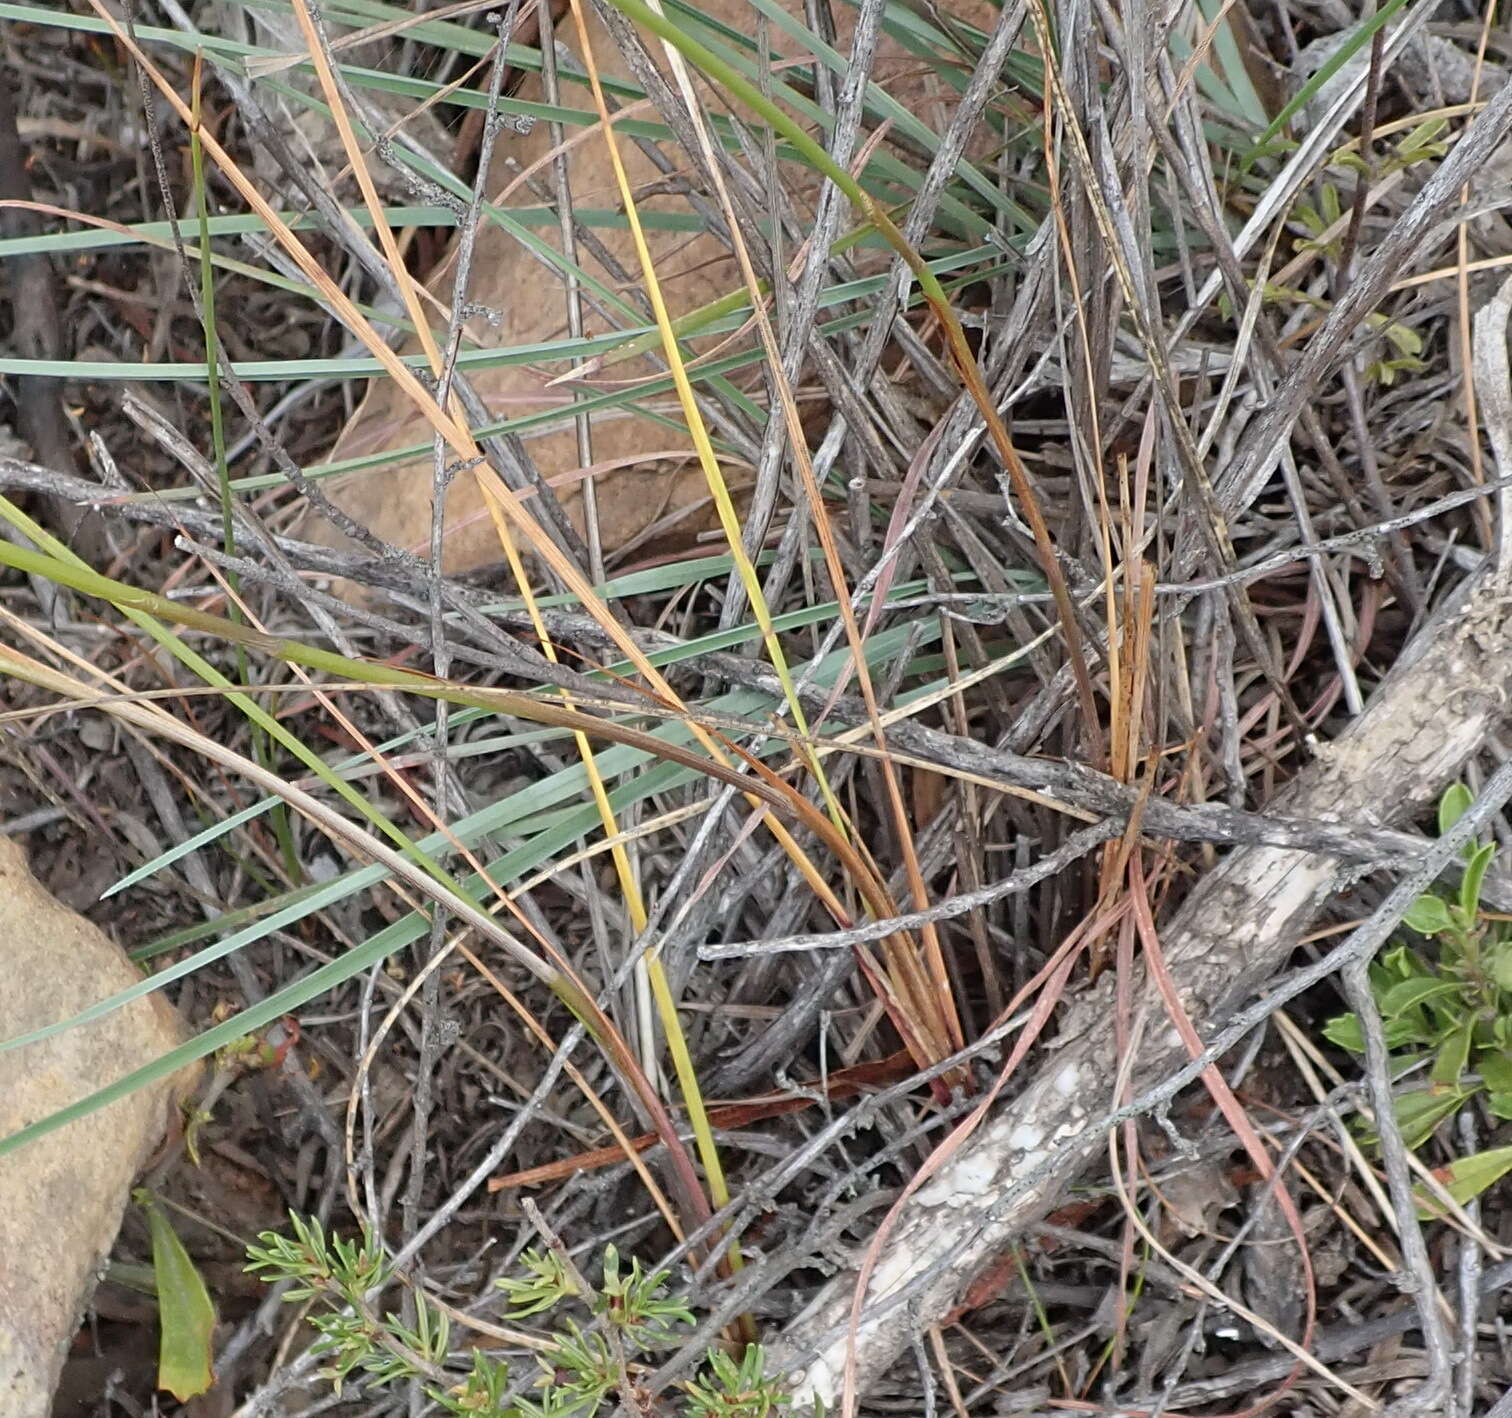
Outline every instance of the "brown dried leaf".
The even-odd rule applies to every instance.
[[[1235,1203],[1237,1192],[1230,1178],[1226,1158],[1214,1158],[1195,1163],[1160,1181],[1159,1191],[1167,1216],[1185,1236],[1211,1235],[1216,1232],[1219,1213]]]
[[[689,438],[632,410],[594,415],[591,448],[601,537],[606,554],[684,546],[717,524]],[[496,224],[486,223],[479,230],[468,298],[503,314],[496,328],[475,320],[468,330],[483,345],[510,345],[561,340],[568,332],[563,283]],[[408,463],[346,475],[324,485],[341,508],[382,539],[423,555],[428,550],[432,491],[430,452]],[[673,319],[742,287],[737,262],[722,244],[710,236],[647,230],[647,241]],[[332,451],[333,462],[427,442],[431,428],[390,380],[375,380]],[[446,569],[455,574],[504,561],[499,541],[472,477],[455,479],[447,494]],[[564,373],[561,363],[541,368],[515,366],[477,372],[472,384],[494,415],[513,417],[570,404],[570,387],[548,385]],[[519,170],[533,171],[544,193],[552,193],[550,129],[543,122],[528,137],[500,136],[490,194],[501,205],[537,206],[543,196],[512,182]],[[573,426],[568,421],[525,436],[526,449],[579,531],[583,528],[580,460]],[[596,130],[568,130],[567,177],[575,206],[617,208],[621,203],[604,139]],[[874,76],[905,104],[941,103],[940,83],[919,60],[884,40]],[[621,136],[620,152],[641,211],[689,211],[685,197],[662,190],[666,179],[634,143]],[[655,362],[642,358],[587,371],[579,388],[589,394],[656,374]],[[593,58],[604,76],[630,77],[629,68],[601,23],[589,14]],[[595,236],[639,288],[641,270],[629,231],[599,227]],[[753,15],[746,0],[711,0],[702,7],[711,17],[748,30]],[[315,509],[308,509],[298,535],[325,545],[350,545]],[[809,172],[785,167],[782,174],[800,205],[811,211],[818,183]],[[980,0],[956,0],[945,8],[961,19],[987,26],[994,12]],[[454,271],[449,257],[427,282],[439,302],[450,302]],[[576,257],[585,270],[614,288],[622,281],[580,246]],[[749,485],[750,469],[727,465],[723,474],[733,490]],[[564,20],[557,28],[557,40],[579,57],[574,25]],[[604,334],[609,329],[585,299],[585,334]],[[764,397],[760,375],[752,371],[740,379],[753,398]],[[681,423],[677,402],[670,393],[655,401],[662,412]],[[775,48],[800,52],[773,27],[768,38]],[[540,100],[540,80],[532,75],[520,96]],[[560,249],[559,233],[540,229],[538,235]],[[786,0],[788,10],[802,19],[803,0]],[[844,52],[851,36],[842,31],[837,46]],[[716,341],[694,342],[701,355]],[[655,116],[648,106],[633,116]]]

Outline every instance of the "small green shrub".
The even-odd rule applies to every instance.
[[[1481,910],[1481,888],[1496,851],[1494,842],[1471,842],[1464,848],[1465,866],[1457,892],[1430,891],[1419,897],[1403,919],[1407,929],[1437,947],[1429,952],[1404,941],[1387,950],[1370,968],[1372,992],[1381,1015],[1394,1078],[1426,1070],[1426,1081],[1397,1093],[1394,1113],[1406,1145],[1415,1149],[1474,1098],[1482,1098],[1493,1116],[1512,1120],[1512,927]],[[1463,1201],[1502,1175],[1486,1162],[1512,1150],[1501,1148],[1459,1160],[1446,1176],[1457,1199]],[[1327,1039],[1353,1053],[1364,1053],[1360,1020],[1352,1013],[1333,1018],[1324,1029]],[[1447,831],[1468,808],[1472,795],[1458,783],[1445,792],[1438,814],[1440,833]],[[1472,1191],[1453,1182],[1473,1177],[1481,1182]]]
[[[541,1369],[532,1396],[508,1393],[508,1363],[472,1348],[469,1370],[452,1354],[449,1319],[421,1291],[414,1292],[414,1321],[375,1309],[369,1300],[394,1278],[379,1241],[367,1235],[359,1242],[327,1234],[317,1220],[291,1214],[292,1235],[265,1231],[248,1251],[249,1269],[268,1282],[292,1281],[286,1301],[320,1300],[324,1307],[309,1318],[320,1334],[312,1349],[329,1360],[322,1373],[337,1389],[353,1380],[375,1387],[416,1379],[445,1412],[470,1418],[587,1418],[616,1411],[622,1402],[635,1413],[670,1413],[638,1386],[646,1354],[676,1345],[680,1328],[696,1321],[684,1299],[668,1293],[666,1271],[645,1272],[635,1259],[626,1270],[613,1246],[604,1248],[601,1286],[595,1290],[554,1251],[527,1251],[522,1258],[523,1276],[496,1282],[509,1301],[509,1320],[551,1315],[550,1347],[536,1356]],[[791,1400],[765,1372],[765,1354],[760,1345],[750,1345],[739,1360],[712,1349],[701,1375],[683,1386],[685,1418],[775,1418]],[[565,1309],[574,1306],[600,1325],[586,1328]]]

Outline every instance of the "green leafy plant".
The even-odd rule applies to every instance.
[[[766,1354],[760,1345],[748,1346],[742,1359],[738,1362],[722,1351],[711,1350],[709,1356],[709,1378],[688,1383],[688,1418],[767,1418],[788,1402],[788,1398],[764,1372]]]
[[[249,1269],[269,1282],[289,1282],[286,1301],[319,1300],[324,1306],[309,1319],[319,1334],[312,1350],[329,1360],[322,1373],[339,1392],[350,1381],[378,1387],[415,1379],[444,1412],[486,1418],[591,1418],[627,1407],[635,1413],[670,1414],[642,1385],[646,1355],[671,1347],[696,1318],[683,1297],[669,1293],[667,1271],[645,1271],[637,1259],[625,1267],[613,1245],[604,1248],[601,1285],[593,1287],[561,1250],[527,1251],[521,1258],[522,1274],[495,1282],[510,1304],[506,1316],[512,1321],[550,1314],[552,1325],[536,1353],[540,1371],[529,1393],[510,1392],[508,1364],[476,1348],[454,1353],[448,1316],[420,1291],[414,1291],[412,1320],[378,1309],[373,1299],[396,1280],[380,1241],[366,1234],[359,1242],[328,1234],[318,1220],[291,1215],[292,1235],[265,1231],[248,1251]],[[767,1375],[763,1347],[749,1344],[739,1359],[712,1349],[703,1372],[684,1385],[686,1418],[776,1418],[791,1402],[775,1379]]]
[[[1353,185],[1360,177],[1377,183],[1392,173],[1407,171],[1419,163],[1439,161],[1448,149],[1443,137],[1448,127],[1446,119],[1432,118],[1413,126],[1394,144],[1368,162],[1353,142],[1339,147],[1327,159],[1316,205],[1301,200],[1293,206],[1293,216],[1306,228],[1311,239],[1299,242],[1298,250],[1320,249],[1337,258],[1339,252],[1339,234],[1327,239],[1324,234],[1341,226],[1353,200]]]
[[[1403,940],[1371,966],[1372,992],[1382,1019],[1394,1077],[1421,1074],[1426,1066],[1426,1081],[1397,1093],[1394,1113],[1406,1145],[1415,1149],[1474,1098],[1481,1098],[1494,1117],[1512,1119],[1512,925],[1481,910],[1481,890],[1496,850],[1494,842],[1468,842],[1462,878],[1456,892],[1430,891],[1417,898],[1403,920],[1409,931],[1436,947],[1430,951]],[[1460,1202],[1486,1188],[1512,1167],[1512,1149],[1500,1148],[1459,1160],[1441,1175]],[[1332,1042],[1357,1054],[1364,1051],[1360,1019],[1352,1013],[1332,1018],[1323,1032]],[[1465,813],[1472,799],[1468,789],[1458,783],[1445,792],[1438,811],[1439,831],[1446,832]],[[1506,1153],[1506,1166],[1491,1165]]]
[[[1400,373],[1420,372],[1428,366],[1419,358],[1424,348],[1423,339],[1417,331],[1380,312],[1373,312],[1365,317],[1365,327],[1383,339],[1395,353],[1378,358],[1366,365],[1364,373],[1367,380],[1390,386]],[[1307,305],[1325,314],[1333,310],[1330,302],[1300,289],[1266,282],[1261,296],[1267,305]],[[1226,318],[1234,318],[1233,302],[1225,295],[1219,296],[1219,307]],[[1325,230],[1329,222],[1319,217],[1317,230]],[[1304,220],[1311,222],[1313,218],[1304,214]]]

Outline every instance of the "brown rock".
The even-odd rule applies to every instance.
[[[132,1094],[0,1157],[0,1418],[45,1418],[69,1342],[118,1230],[132,1180],[160,1142],[198,1072],[191,1069]],[[64,1020],[141,978],[140,972],[98,928],[48,895],[32,877],[20,846],[0,837],[0,1041]],[[181,1019],[161,995],[155,994],[97,1020],[36,1043],[0,1053],[0,1138],[6,1138],[162,1056],[186,1038]]]

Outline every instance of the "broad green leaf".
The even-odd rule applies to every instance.
[[[1414,1149],[1427,1140],[1442,1121],[1453,1114],[1476,1090],[1451,1087],[1415,1090],[1399,1095],[1395,1104],[1395,1116],[1405,1144]]]
[[[1499,1052],[1485,1051],[1478,1056],[1476,1063],[1477,1070],[1486,1086],[1494,1093],[1512,1094],[1512,1059]]]
[[[1451,922],[1447,906],[1441,898],[1432,894],[1425,894],[1415,900],[1403,917],[1404,924],[1420,934],[1431,937],[1448,928]]]
[[[1475,801],[1470,791],[1463,783],[1455,782],[1444,792],[1439,805],[1437,818],[1439,835],[1445,835],[1453,827]]]
[[[1475,848],[1469,856],[1460,887],[1459,898],[1461,906],[1473,923],[1478,914],[1480,897],[1483,880],[1496,852],[1495,843],[1485,843]]]
[[[1349,1013],[1330,1019],[1323,1029],[1324,1037],[1336,1045],[1353,1053],[1362,1054],[1365,1048],[1363,1036],[1357,1015]]]
[[[1380,963],[1383,972],[1388,979],[1402,980],[1424,976],[1433,976],[1434,972],[1418,954],[1406,945],[1399,945],[1383,953]]]
[[[1432,977],[1419,977],[1399,982],[1382,993],[1379,998],[1379,1007],[1384,1019],[1394,1019],[1409,1009],[1432,999],[1458,994],[1461,988],[1459,981]]]
[[[1420,1038],[1407,1039],[1399,1042],[1392,1038],[1392,1026],[1387,1026],[1385,1033],[1387,1047],[1391,1052],[1388,1061],[1388,1073],[1393,1084],[1408,1077],[1421,1068],[1427,1056],[1416,1050],[1402,1051],[1405,1044],[1419,1044],[1427,1042]]]
[[[1462,1205],[1483,1193],[1512,1170],[1512,1147],[1499,1147],[1461,1158],[1443,1168],[1435,1169],[1434,1175],[1455,1202]],[[1433,1219],[1440,1215],[1441,1209],[1426,1187],[1419,1185],[1416,1190],[1420,1218]]]
[[[183,1402],[209,1390],[214,1381],[210,1355],[215,1323],[214,1308],[203,1280],[155,1196],[141,1189],[135,1195],[146,1214],[151,1235],[159,1314],[160,1340],[158,1386]]]
[[[1439,1041],[1440,1035],[1431,1026],[1427,1017],[1422,1011],[1412,1010],[1392,1020],[1384,1021],[1383,1034],[1388,1050],[1397,1051],[1411,1045],[1431,1045]]]
[[[1512,938],[1498,943],[1490,962],[1490,973],[1497,986],[1503,991],[1512,992]]]
[[[1430,1075],[1435,1084],[1446,1086],[1457,1084],[1467,1068],[1474,1030],[1473,1017],[1455,1029],[1442,1044],[1436,1056]]]

